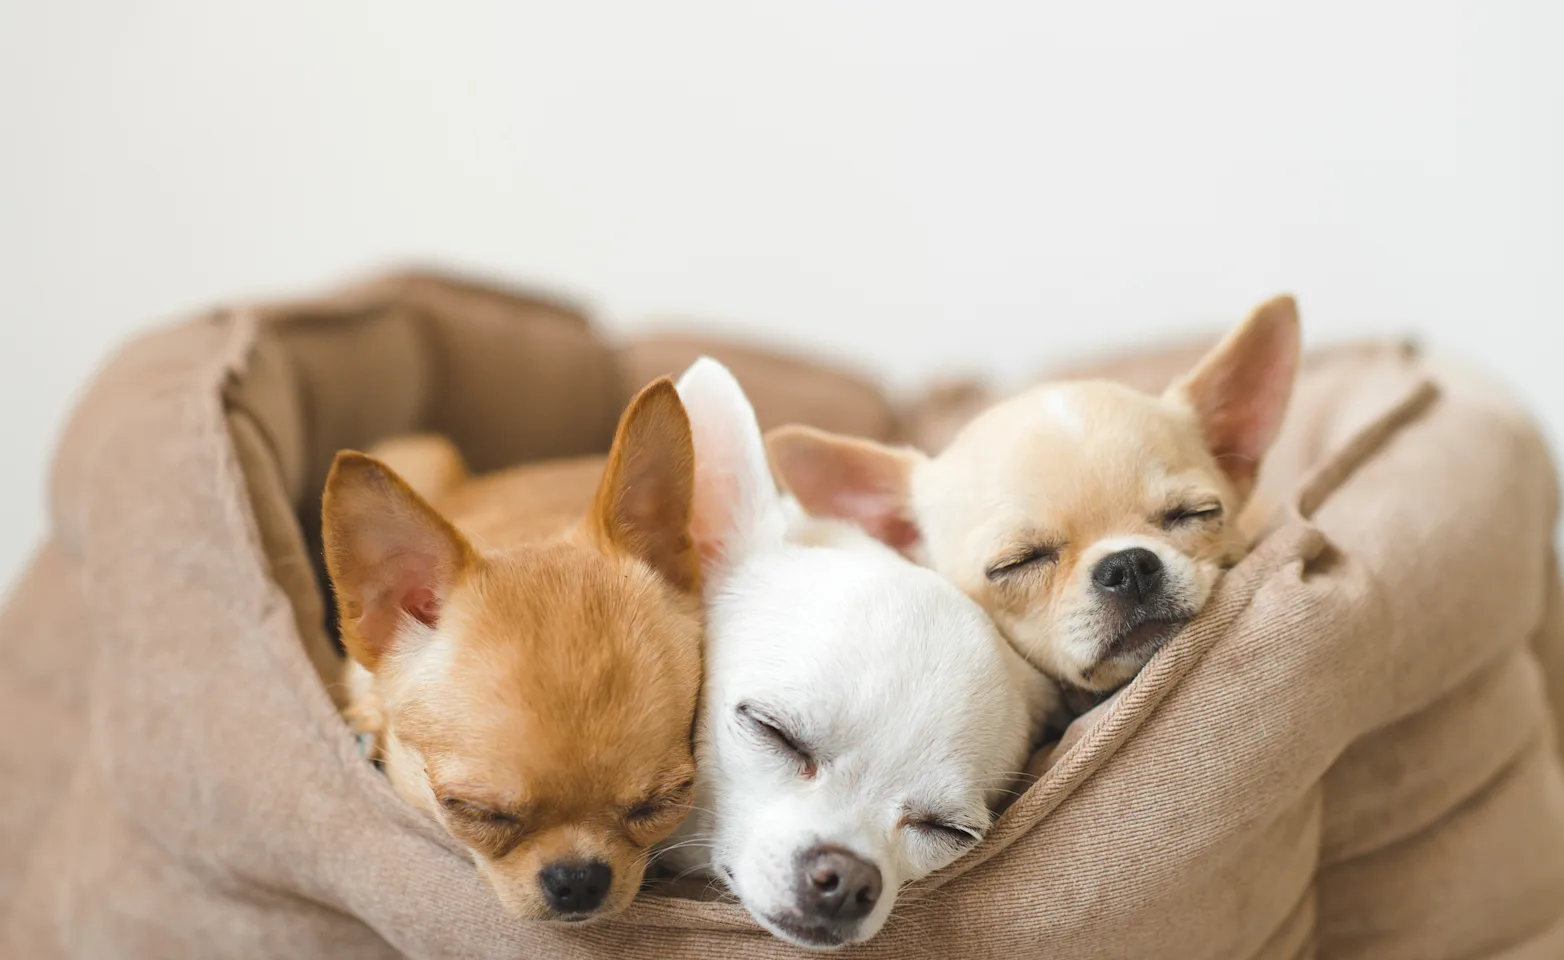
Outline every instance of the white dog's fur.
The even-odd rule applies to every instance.
[[[1057,689],[1013,652],[978,605],[933,571],[920,568],[849,524],[808,518],[777,492],[753,409],[730,372],[705,357],[688,370],[677,386],[692,423],[697,466],[694,534],[702,552],[708,623],[702,712],[698,721],[696,810],[669,843],[664,860],[682,871],[709,871],[720,878],[763,926],[794,943],[817,948],[870,939],[884,925],[900,886],[950,863],[977,842],[989,826],[995,805],[1015,783],[1042,722],[1057,706]],[[805,861],[821,849],[840,851],[879,870],[879,892],[867,914],[841,923],[804,908]]]

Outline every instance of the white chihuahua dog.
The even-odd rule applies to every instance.
[[[913,564],[850,524],[809,518],[778,493],[754,412],[735,378],[718,362],[702,357],[677,385],[691,422],[697,463],[693,533],[702,556],[707,615],[705,678],[696,742],[698,768],[695,811],[668,843],[664,862],[684,871],[715,874],[767,930],[804,947],[829,948],[870,939],[884,926],[900,887],[952,862],[982,839],[997,804],[1019,778],[1037,734],[1058,703],[1057,688],[1012,651],[977,604],[936,573]]]

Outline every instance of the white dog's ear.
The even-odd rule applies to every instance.
[[[1191,372],[1171,386],[1164,396],[1193,410],[1214,459],[1242,495],[1248,496],[1261,461],[1277,435],[1286,412],[1297,371],[1300,351],[1300,327],[1296,303],[1291,296],[1279,296],[1259,306],[1246,320],[1211,350]]]
[[[681,377],[676,386],[690,421],[695,452],[695,494],[691,530],[710,587],[754,549],[781,541],[786,531],[781,498],[766,458],[764,443],[753,408],[733,374],[717,360],[701,356]]]
[[[905,552],[923,539],[912,512],[910,492],[912,470],[924,456],[911,448],[894,448],[863,439],[840,436],[802,425],[787,425],[771,431],[766,438],[772,461],[785,487],[811,515],[851,521],[892,548]]]

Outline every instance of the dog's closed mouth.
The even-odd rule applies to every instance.
[[[840,946],[850,941],[848,933],[840,928],[805,923],[797,917],[785,913],[766,917],[767,922],[790,939],[809,946],[827,948]]]
[[[1148,619],[1127,627],[1117,634],[1109,643],[1104,655],[1104,659],[1158,649],[1188,622],[1187,617]]]

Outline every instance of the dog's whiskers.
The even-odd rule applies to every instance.
[[[672,880],[676,881],[681,880],[691,875],[708,869],[711,865],[707,863],[700,863],[687,868],[675,874]]]
[[[905,909],[903,904],[899,903],[885,920],[884,930],[899,932],[909,930],[916,939],[923,940],[928,938],[929,932],[925,917],[919,915],[919,911]],[[917,906],[917,901],[905,905],[909,907]]]
[[[691,838],[672,844],[660,847],[656,850],[656,855],[661,856],[673,851],[693,847],[715,848],[717,845],[713,838],[705,837]]]

